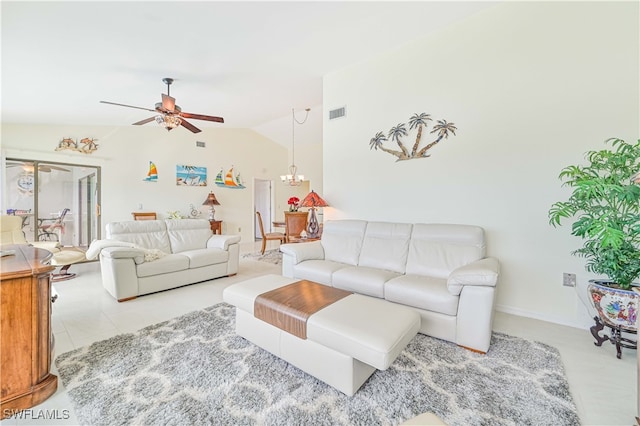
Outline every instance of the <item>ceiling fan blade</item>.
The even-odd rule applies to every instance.
[[[202,120],[215,122],[224,123],[224,119],[222,117],[218,117],[205,115],[189,113],[185,112],[181,112],[179,115],[186,118]]]
[[[33,172],[33,163],[7,161],[5,165],[9,168],[14,167],[21,167],[27,172]],[[69,169],[53,165],[44,164],[40,164],[38,167],[39,171],[48,173],[54,170],[62,171],[67,172],[71,171]]]
[[[183,119],[181,119],[181,125],[189,130],[194,133],[198,133],[202,131],[190,123]]]
[[[172,113],[175,109],[175,98],[165,94],[162,94],[162,107],[166,110]]]
[[[146,124],[155,120],[155,116],[136,122],[137,123],[132,123],[132,125],[142,125]]]
[[[134,106],[123,104],[105,101],[100,101],[100,103],[103,103],[113,105],[126,107],[131,108],[139,109],[149,111],[154,112],[157,110],[147,108]]]
[[[52,170],[56,170],[60,171],[69,172],[70,170],[68,169],[52,165],[40,165],[39,168],[40,171],[44,171],[49,172]],[[48,170],[44,170],[45,166]]]

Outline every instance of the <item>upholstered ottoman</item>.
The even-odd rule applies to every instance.
[[[420,315],[410,308],[374,298],[357,294],[349,294],[310,315],[306,320],[306,338],[302,338],[253,316],[257,298],[286,286],[293,285],[300,280],[274,275],[266,275],[229,286],[223,292],[224,301],[236,307],[236,332],[246,339],[350,396],[354,394],[375,371],[387,369],[420,329]],[[310,284],[325,287],[315,283]]]

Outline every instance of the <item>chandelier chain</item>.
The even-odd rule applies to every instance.
[[[305,123],[307,121],[310,109],[311,108],[306,108],[305,111],[305,117],[302,121],[298,121],[295,115],[295,110],[296,109],[292,108],[292,115],[293,119],[292,124],[292,165],[295,166],[295,123],[297,123],[301,125]]]
[[[292,156],[292,161],[289,167],[289,174],[280,176],[282,181],[287,184],[291,186],[297,186],[301,184],[304,179],[303,175],[297,175],[297,167],[295,164],[295,127],[296,123],[302,125],[307,121],[310,109],[309,107],[305,109],[306,113],[304,119],[300,122],[296,117],[294,108],[292,108],[292,146],[291,150]]]

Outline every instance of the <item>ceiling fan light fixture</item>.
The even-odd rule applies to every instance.
[[[169,131],[181,125],[182,120],[178,116],[168,115],[161,115],[163,114],[155,116],[155,121]]]

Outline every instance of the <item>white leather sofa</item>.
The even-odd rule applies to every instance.
[[[179,219],[156,220],[115,222],[107,224],[106,229],[107,240],[96,242],[98,246],[103,285],[108,292],[119,301],[129,300],[137,296],[213,279],[219,277],[235,275],[238,270],[240,237],[236,235],[213,235],[208,220],[196,219]],[[92,243],[87,255],[96,244]]]
[[[321,240],[300,244],[284,244],[279,248],[283,253],[283,275],[290,278],[305,279],[412,307],[421,315],[421,333],[452,342],[475,351],[486,353],[490,345],[496,288],[499,272],[499,260],[486,256],[484,229],[478,226],[446,224],[416,224],[377,222],[358,220],[339,220],[325,222]]]

